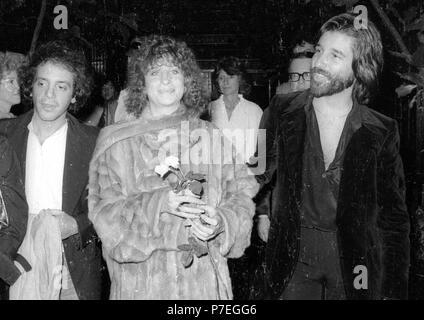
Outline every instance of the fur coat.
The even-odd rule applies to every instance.
[[[255,208],[252,198],[259,188],[254,176],[249,174],[246,166],[232,157],[224,159],[224,152],[219,156],[223,144],[216,137],[220,131],[208,123],[193,117],[184,109],[165,118],[147,121],[142,119],[113,125],[102,130],[90,166],[89,191],[89,217],[101,239],[111,280],[111,299],[232,299],[231,282],[227,265],[227,258],[239,258],[250,244],[250,236]],[[184,252],[178,247],[188,243],[190,231],[183,218],[160,212],[167,199],[167,193],[171,190],[170,183],[157,175],[153,170],[159,163],[164,150],[170,150],[171,154],[179,157],[182,171],[205,174],[204,191],[201,199],[216,208],[223,221],[224,232],[208,242],[209,253],[199,258],[195,256],[192,264],[185,268],[181,262]],[[206,157],[197,162],[195,156]]]

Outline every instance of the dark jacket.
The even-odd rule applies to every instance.
[[[361,114],[361,126],[353,135],[346,148],[340,184],[336,222],[341,267],[348,299],[377,299],[386,298],[403,299],[407,298],[407,289],[410,248],[409,239],[410,224],[405,202],[405,185],[402,161],[399,154],[399,136],[396,121],[362,105],[355,105]],[[276,174],[272,200],[271,223],[266,251],[266,269],[267,297],[273,299],[279,298],[293,275],[299,255],[300,225],[300,207],[302,179],[302,157],[304,146],[306,123],[305,106],[308,100],[309,90],[302,93],[276,97],[265,114],[261,127],[267,129],[267,171],[256,178],[264,187]],[[354,267],[361,265],[366,266],[368,273],[368,290],[354,288],[354,279],[358,274],[354,274]]]
[[[78,227],[78,233],[62,241],[71,277],[79,299],[100,299],[101,287],[101,252],[96,233],[88,217],[87,196],[88,172],[89,164],[95,145],[99,129],[82,124],[68,113],[68,126],[63,180],[62,201],[62,211],[72,216],[76,220]],[[25,180],[26,156],[28,133],[28,125],[31,121],[33,114],[32,110],[15,119],[7,119],[0,121],[0,133],[6,134],[18,157],[22,171],[23,180]]]
[[[13,262],[16,258],[17,251],[25,235],[26,231],[28,216],[28,209],[25,197],[23,181],[22,180],[18,159],[9,142],[4,136],[0,136],[0,187],[6,209],[9,222],[8,227],[0,226],[0,282],[4,281],[7,285],[11,285],[17,280],[20,275],[19,269],[15,266]]]

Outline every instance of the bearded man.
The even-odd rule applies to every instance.
[[[262,186],[269,184],[275,173],[275,181],[270,218],[270,227],[266,252],[266,283],[268,298],[276,299],[407,299],[407,289],[409,260],[409,218],[405,203],[405,185],[403,167],[399,152],[399,136],[396,121],[369,108],[371,93],[376,90],[378,76],[383,66],[382,44],[379,32],[370,20],[365,28],[355,28],[355,15],[343,14],[332,18],[321,27],[320,36],[312,62],[310,91],[278,97],[270,107],[270,111],[262,120],[262,128],[267,129],[267,168],[265,173],[256,177]]]

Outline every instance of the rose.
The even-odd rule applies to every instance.
[[[176,169],[180,168],[179,167],[179,159],[177,157],[173,156],[166,157],[163,164],[167,166],[172,167]]]
[[[169,171],[169,167],[165,165],[162,164],[160,165],[155,166],[155,171],[160,177],[164,177]]]

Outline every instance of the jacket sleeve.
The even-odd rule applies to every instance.
[[[85,190],[82,195],[82,199],[79,202],[83,208],[80,208],[77,215],[73,216],[77,223],[78,233],[75,235],[77,240],[77,246],[81,249],[85,248],[88,244],[97,238],[97,234],[90,220],[89,220],[87,212],[88,212],[87,201],[88,192]]]
[[[408,273],[410,261],[410,242],[409,238],[410,228],[410,221],[405,202],[405,180],[402,161],[399,154],[399,135],[396,123],[395,122],[393,129],[383,145],[380,157],[379,169],[378,196],[378,204],[380,208],[378,223],[382,237],[383,243],[383,273],[382,292],[383,298],[396,299],[406,299],[408,290]]]
[[[122,144],[118,143],[90,163],[89,204],[89,218],[92,222],[106,252],[110,257],[118,262],[139,262],[147,260],[156,250],[177,250],[178,244],[182,244],[183,239],[179,238],[184,230],[184,219],[168,214],[160,214],[162,204],[166,202],[167,197],[170,187],[165,184],[158,184],[158,176],[144,176],[141,167],[137,167],[129,149],[125,149]]]
[[[0,186],[8,217],[9,223],[7,227],[1,227],[0,232],[0,277],[10,285],[16,281],[20,274],[19,270],[14,266],[13,261],[16,257],[17,251],[25,235],[28,216],[28,209],[25,197],[24,189],[17,157],[6,139],[2,136],[0,139],[0,171],[1,176]]]
[[[276,98],[274,97],[270,104],[264,111],[259,125],[259,129],[265,129],[265,137],[263,137],[258,140],[258,144],[262,143],[266,143],[266,150],[265,154],[257,154],[257,158],[261,161],[261,158],[265,157],[266,168],[264,173],[256,176],[257,181],[260,183],[261,188],[272,180],[273,175],[276,170],[276,142],[277,120],[276,122],[277,113],[276,115],[277,105]]]
[[[245,250],[250,244],[250,238],[253,221],[253,217],[255,213],[255,205],[252,199],[258,191],[259,187],[254,175],[250,174],[245,164],[225,164],[222,168],[222,178],[221,189],[222,191],[221,200],[217,206],[217,210],[223,220],[224,226],[224,232],[217,237],[217,240],[220,245],[220,251],[222,255],[228,258],[237,258],[242,256]],[[241,158],[238,163],[242,163]]]
[[[265,154],[259,154],[259,146],[257,149],[256,155],[259,163],[266,163],[265,172],[255,176],[260,185],[260,189],[255,200],[257,205],[256,210],[256,216],[265,215],[270,216],[271,197],[273,186],[272,182],[275,178],[275,173],[277,165],[276,152],[276,135],[277,125],[275,120],[276,116],[276,107],[278,98],[274,97],[271,101],[270,105],[264,110],[259,126],[259,129],[264,129],[265,137],[259,135],[258,144],[266,144]]]

